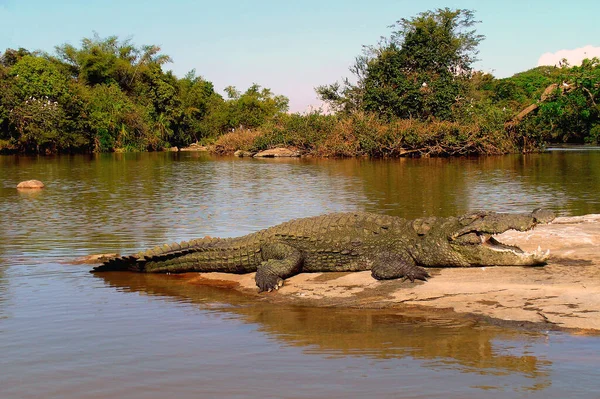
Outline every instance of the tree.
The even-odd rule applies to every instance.
[[[116,148],[122,148],[130,150],[145,150],[154,145],[154,141],[149,129],[150,121],[149,113],[146,107],[134,103],[115,83],[111,85],[98,85],[85,89],[86,119],[92,149],[96,152],[110,151]]]
[[[220,131],[220,126],[214,126],[215,119],[214,114],[219,112],[224,102],[223,98],[215,92],[213,84],[196,75],[195,70],[191,70],[184,78],[179,80],[180,111],[178,125],[178,131],[175,137],[175,145],[187,145],[200,139],[203,138],[216,136]]]
[[[484,37],[471,28],[476,24],[473,11],[460,9],[454,10],[446,8],[421,13],[410,19],[402,18],[391,27],[396,28],[389,38],[383,38],[377,46],[364,46],[363,55],[357,57],[351,71],[355,75],[356,83],[352,84],[347,78],[341,86],[338,82],[328,86],[320,86],[316,90],[322,100],[328,102],[334,109],[347,112],[362,111],[374,112],[386,118],[452,119],[452,108],[464,95],[473,64],[476,60],[477,46]]]
[[[160,66],[173,61],[170,57],[160,53],[161,47],[154,45],[145,45],[138,47],[132,44],[130,39],[121,40],[116,36],[110,36],[103,39],[96,32],[92,38],[83,38],[79,49],[69,44],[65,44],[56,47],[57,58],[72,76],[90,85],[118,83],[121,88],[128,92],[133,91],[140,76],[146,69],[156,65]]]
[[[8,102],[2,107],[9,110],[8,119],[9,129],[12,134],[12,138],[16,145],[24,151],[53,152],[59,147],[61,142],[69,146],[67,138],[61,131],[68,119],[63,108],[63,104],[69,96],[69,80],[53,62],[45,57],[32,55],[23,55],[10,69],[8,75],[11,88],[7,88]]]
[[[234,86],[230,86],[232,85],[225,87],[224,91],[225,91],[227,95],[230,100],[236,100],[240,98],[241,92]]]
[[[11,67],[14,65],[23,57],[31,54],[29,51],[23,48],[19,48],[18,50],[10,49],[10,48],[5,50],[5,51],[0,58],[0,64],[5,67]]]
[[[405,72],[419,72],[424,71],[443,74],[448,72],[455,76],[471,71],[471,65],[476,61],[477,45],[485,38],[471,29],[478,21],[474,21],[474,12],[470,10],[445,8],[434,11],[426,11],[410,19],[400,19],[394,26],[399,29],[393,32],[390,39],[391,43],[399,46]]]
[[[10,70],[10,74],[14,80],[20,100],[24,101],[30,97],[49,97],[52,101],[56,101],[67,93],[69,78],[63,74],[59,68],[46,58],[39,56],[28,55],[21,58]]]
[[[15,102],[13,98],[15,96],[14,91],[14,87],[8,74],[9,70],[2,65],[0,65],[0,150],[2,150],[2,142],[7,143],[10,138],[8,128],[8,120],[12,106]]]
[[[565,62],[558,79],[559,84],[552,96],[540,104],[539,111],[535,119],[539,128],[544,130],[550,140],[562,142],[583,142],[598,143],[600,135],[600,58],[583,59],[581,66],[570,67]]]
[[[257,84],[252,84],[242,95],[234,86],[229,86],[225,89],[230,99],[227,103],[228,113],[228,128],[236,128],[242,126],[246,128],[255,128],[262,125],[277,115],[287,111],[289,101],[287,97],[280,95],[274,95],[270,89],[264,88]]]

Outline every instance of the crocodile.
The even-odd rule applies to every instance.
[[[430,276],[425,267],[515,266],[529,266],[544,265],[549,256],[549,251],[526,252],[518,247],[503,244],[492,236],[510,230],[526,231],[541,223],[548,223],[556,217],[551,210],[537,209],[531,213],[519,214],[476,212],[456,217],[428,217],[409,220],[398,217],[363,212],[335,213],[292,220],[239,238],[216,238],[208,237],[160,246],[133,255],[110,258],[91,272],[118,271],[129,271],[153,273],[214,272],[247,273],[256,272],[255,280],[260,292],[280,289],[285,279],[301,272],[354,271],[370,270],[375,279],[381,280],[401,278],[426,281]]]

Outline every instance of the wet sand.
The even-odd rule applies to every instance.
[[[491,322],[535,329],[562,330],[577,330],[581,332],[600,333],[600,256],[597,249],[600,245],[600,215],[588,215],[579,217],[558,217],[552,224],[538,226],[530,232],[507,232],[498,238],[506,244],[518,244],[523,250],[532,251],[539,246],[552,252],[547,265],[542,267],[497,267],[428,269],[432,277],[426,283],[395,280],[389,281],[375,281],[368,272],[342,273],[302,273],[287,280],[285,286],[276,292],[258,294],[254,282],[254,273],[239,275],[220,273],[189,273],[165,277],[179,280],[184,284],[223,286],[254,296],[256,300],[299,305],[373,308],[392,307],[410,310],[452,313],[459,317],[472,317],[486,319]]]

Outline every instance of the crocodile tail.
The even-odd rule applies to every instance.
[[[102,265],[94,267],[91,272],[125,271],[134,271],[138,272],[143,271],[145,262],[143,258],[139,257],[139,253],[135,255],[127,256],[123,256],[114,258],[104,261]]]
[[[149,262],[157,262],[166,260],[196,252],[201,252],[211,247],[217,242],[222,240],[217,238],[206,237],[200,239],[169,244],[162,245],[133,255],[116,257],[107,260],[101,265],[93,268],[92,272],[124,271],[145,272],[145,265]]]

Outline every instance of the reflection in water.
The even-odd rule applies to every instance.
[[[380,359],[403,358],[407,357],[427,360],[424,366],[438,369],[448,367],[465,372],[495,375],[510,375],[517,374],[532,380],[525,388],[533,390],[543,389],[549,385],[550,361],[531,355],[516,354],[502,348],[503,344],[527,345],[527,341],[544,339],[541,334],[524,336],[511,330],[482,325],[473,321],[462,321],[429,315],[404,315],[396,310],[381,310],[296,307],[267,304],[260,304],[232,290],[213,288],[182,283],[177,276],[125,273],[103,273],[94,275],[116,289],[128,292],[139,292],[180,302],[195,303],[239,316],[247,323],[259,324],[259,329],[274,338],[281,344],[305,348],[305,353],[326,354],[333,356],[356,356]]]
[[[566,215],[578,215],[590,213],[600,213],[600,197],[596,194],[600,189],[600,151],[589,152],[555,152],[543,154],[514,155],[494,157],[375,160],[357,159],[341,160],[334,163],[327,160],[311,160],[329,172],[332,180],[343,178],[361,182],[366,200],[363,204],[367,210],[386,213],[407,218],[413,218],[425,215],[450,216],[477,210],[489,210],[511,212],[526,212],[538,207],[550,208]]]
[[[465,209],[463,199],[467,190],[464,173],[463,164],[453,159],[415,159],[402,158],[389,160],[347,159],[338,161],[334,164],[329,161],[318,160],[314,161],[329,173],[332,181],[339,180],[346,180],[355,186],[349,186],[348,190],[352,191],[356,190],[356,181],[360,182],[363,187],[366,200],[364,204],[366,210],[376,212],[384,212],[391,215],[412,218],[428,215],[448,216],[462,213]]]
[[[5,276],[5,266],[3,266],[4,262],[0,256],[0,321],[3,319],[8,317],[7,313],[6,315],[5,304],[8,299],[8,282]],[[0,334],[2,331],[2,326],[0,323]]]

